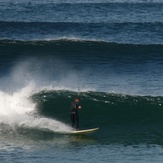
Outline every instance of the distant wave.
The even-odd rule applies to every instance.
[[[160,34],[163,28],[163,22],[154,22],[156,21],[150,22],[136,22],[124,22],[113,22],[107,23],[102,21],[102,22],[73,22],[7,22],[1,21],[0,24],[1,33],[0,34],[0,40],[6,39],[15,41],[18,40],[24,41],[41,40],[56,40],[64,38],[71,40],[85,40],[92,41],[90,40],[109,42],[123,43],[134,44],[160,44],[162,40]],[[140,39],[141,36],[144,39]]]
[[[35,3],[33,4],[37,3],[35,4],[46,3],[162,3],[162,0],[93,0],[95,1],[89,0],[64,0],[64,2],[63,2],[59,0],[46,0],[46,2],[44,1],[42,2],[41,0],[41,2],[38,0],[33,1],[35,2],[31,1],[29,2],[25,0],[17,0],[16,3],[26,3],[31,4]],[[9,0],[1,0],[0,2],[7,2],[9,1],[11,3]]]
[[[19,40],[1,39],[0,42],[0,47],[4,47],[8,45],[18,45],[27,46],[25,45],[38,46],[57,45],[72,45],[78,45],[76,44],[82,45],[86,45],[91,46],[89,45],[96,46],[105,46],[103,47],[111,46],[115,47],[116,46],[124,46],[131,47],[129,46],[138,47],[151,47],[155,46],[158,47],[162,47],[163,43],[161,44],[142,44],[122,43],[111,42],[104,40],[86,39],[71,37],[61,37],[54,39],[55,38],[39,39],[26,41],[24,40]]]
[[[107,57],[109,51],[109,56],[113,55],[113,56],[117,55],[121,56],[121,51],[123,51],[123,56],[128,56],[128,53],[131,53],[141,60],[145,58],[149,58],[158,60],[160,63],[160,59],[162,55],[163,48],[163,44],[125,44],[96,40],[86,40],[78,38],[59,38],[61,39],[38,40],[27,41],[11,40],[0,40],[0,44],[1,52],[0,56],[2,56],[7,59],[10,55],[11,58],[20,56],[21,57],[28,54],[28,57],[33,56],[33,52],[35,51],[35,56],[39,55],[40,56],[44,56],[46,53],[46,56],[51,55],[49,56],[53,55],[52,51],[56,51],[54,55],[61,54],[66,57],[69,53],[69,55],[78,54],[78,56],[82,55],[89,54],[89,56],[98,56],[102,54]],[[83,49],[79,52],[78,49]],[[19,53],[17,52],[20,51]],[[14,53],[15,55],[12,54]]]
[[[162,70],[161,68],[163,64],[162,57],[163,45],[159,44],[120,44],[102,41],[98,41],[75,39],[59,39],[57,40],[53,40],[47,41],[43,40],[29,41],[24,41],[2,40],[0,41],[1,73],[1,77],[5,77],[11,74],[13,81],[17,87],[24,84],[28,81],[36,81],[41,85],[48,85],[53,83],[63,87],[78,89],[82,89],[83,85],[87,88],[90,87],[96,90],[107,90],[111,92],[144,95],[162,95]],[[1,83],[1,87],[4,89],[14,89],[11,79]]]
[[[138,20],[123,20],[122,22],[118,20],[119,21],[113,20],[115,21],[111,20],[108,24],[108,22],[105,22],[105,20],[101,20],[96,22],[90,22],[92,21],[87,22],[87,20],[83,21],[72,21],[74,22],[68,21],[61,21],[55,22],[53,21],[49,22],[45,20],[43,21],[29,21],[23,20],[25,21],[0,21],[1,29],[8,27],[12,28],[10,30],[13,28],[20,29],[18,28],[22,29],[26,27],[29,31],[28,27],[35,28],[39,28],[41,29],[46,27],[48,31],[49,30],[52,28],[55,29],[63,27],[63,26],[67,28],[66,29],[70,27],[74,27],[79,28],[80,26],[85,27],[89,26],[92,27],[94,26],[94,28],[101,27],[109,27],[116,26],[118,29],[118,26],[122,26],[120,27],[127,26],[140,26],[138,27],[145,26],[157,26],[162,27],[163,25],[163,24],[162,20],[157,20],[159,21],[154,20],[150,21],[146,20],[147,21],[142,20],[136,21]]]

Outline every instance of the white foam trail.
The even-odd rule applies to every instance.
[[[25,119],[27,120],[22,121],[20,124],[21,127],[25,127],[39,129],[45,131],[51,131],[59,133],[66,133],[71,131],[73,129],[67,125],[65,125],[65,124],[54,119],[47,118],[43,117],[29,117],[27,118]]]
[[[37,114],[36,111],[36,107],[34,103],[32,102],[30,98],[32,94],[33,94],[35,89],[35,85],[33,84],[29,84],[29,85],[23,88],[18,91],[11,94],[0,91],[0,123],[6,124],[13,128],[14,130],[15,126],[17,127],[21,127],[36,128],[42,130],[46,130],[44,129],[50,130],[56,132],[67,132],[71,130],[71,129],[72,128],[67,125],[54,119],[47,118],[36,116],[38,117],[34,117],[35,114]]]

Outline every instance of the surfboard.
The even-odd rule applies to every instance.
[[[98,130],[100,129],[98,128],[91,128],[93,129],[80,130],[70,132],[70,134],[76,134],[74,135],[79,134],[79,135],[82,134],[89,134],[97,131]]]

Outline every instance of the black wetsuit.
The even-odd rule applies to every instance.
[[[70,104],[70,116],[72,124],[72,127],[76,127],[74,128],[79,129],[79,120],[78,107],[81,106],[77,103],[73,102]]]

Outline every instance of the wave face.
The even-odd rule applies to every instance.
[[[162,111],[163,97],[139,96],[134,96],[117,94],[113,94],[102,92],[82,92],[60,91],[43,91],[33,96],[33,100],[37,103],[38,110],[40,114],[50,117],[59,119],[68,123],[69,121],[69,105],[72,100],[76,97],[80,97],[82,108],[79,112],[80,112],[81,126],[86,127],[91,126],[98,127],[96,126],[103,127],[108,127],[112,125],[129,125],[138,124],[142,125],[157,124],[163,124],[163,109]]]

